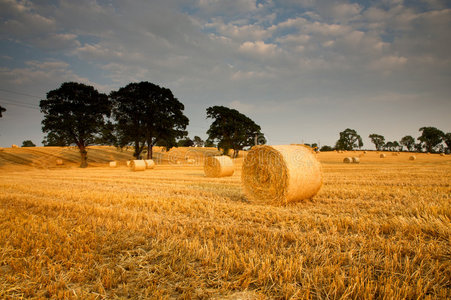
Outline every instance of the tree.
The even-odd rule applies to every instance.
[[[194,146],[194,142],[188,137],[187,137],[183,139],[182,139],[177,142],[177,146],[182,147],[190,147]]]
[[[451,153],[451,132],[447,133],[443,135],[443,140],[447,147],[447,153]]]
[[[418,130],[422,132],[421,136],[417,138],[417,139],[423,143],[428,153],[429,152],[434,152],[434,148],[442,142],[444,134],[442,131],[434,127],[422,127]]]
[[[394,144],[392,143],[394,142],[388,141],[384,146],[384,150],[393,151]]]
[[[415,141],[413,137],[408,135],[409,136],[405,136],[400,140],[400,144],[405,146],[408,150],[408,151],[412,151],[415,145]]]
[[[384,145],[385,144],[385,140],[384,136],[377,134],[370,134],[369,137],[374,145],[375,145],[376,149],[376,150],[380,151]]]
[[[333,151],[333,148],[329,146],[325,145],[321,147],[320,151],[323,152],[329,151]]]
[[[395,150],[393,151],[398,151],[400,146],[401,145],[397,142],[399,141],[394,141],[392,142],[393,146],[393,150],[391,151]]]
[[[116,128],[118,132],[118,141],[119,145],[134,144],[135,149],[134,156],[139,159],[146,143],[148,148],[147,154],[147,158],[152,158],[153,154],[153,146],[163,142],[167,144],[172,144],[176,138],[183,138],[187,133],[185,130],[189,122],[188,118],[183,114],[184,105],[175,98],[171,91],[149,82],[142,82],[138,83],[131,83],[117,91],[111,92],[110,97],[113,104],[113,117],[117,122]]]
[[[194,141],[194,146],[199,147],[203,147],[204,145],[204,141],[198,136],[194,136],[193,143]]]
[[[357,133],[355,130],[347,128],[342,132],[339,133],[340,137],[336,144],[335,148],[339,150],[352,150],[355,148],[361,148],[363,145],[362,139]]]
[[[6,111],[6,109],[4,107],[0,106],[0,119],[2,117],[2,113]]]
[[[30,140],[27,140],[23,141],[21,148],[22,147],[36,147],[36,145]]]
[[[207,108],[207,118],[215,119],[214,120],[207,132],[208,136],[208,141],[213,143],[217,142],[217,147],[222,148],[225,155],[228,154],[229,149],[234,149],[233,157],[237,157],[239,150],[249,147],[255,144],[255,140],[257,140],[257,144],[262,144],[266,143],[266,140],[261,132],[261,127],[248,117],[234,109],[232,109],[222,106],[215,106]]]
[[[414,145],[414,149],[417,151],[415,152],[422,152],[423,148],[423,147],[422,143],[417,143]]]
[[[86,147],[94,142],[98,136],[99,129],[105,124],[105,117],[110,116],[110,104],[106,95],[95,90],[94,87],[74,82],[67,82],[62,84],[60,88],[51,91],[47,93],[47,98],[40,101],[41,112],[45,115],[42,124],[42,129],[47,135],[43,143],[48,145],[56,143],[61,146],[68,146],[74,144],[78,146],[81,157],[81,162],[80,167],[87,167],[87,152]]]

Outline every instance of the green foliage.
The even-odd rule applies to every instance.
[[[400,141],[400,144],[406,147],[408,151],[412,151],[414,149],[415,145],[415,141],[413,137],[409,135],[408,136],[404,136]]]
[[[331,147],[327,145],[325,145],[321,147],[320,151],[323,152],[331,151],[335,150]]]
[[[111,92],[110,97],[113,104],[113,118],[117,121],[116,126],[118,142],[119,146],[133,144],[135,148],[134,157],[139,158],[146,143],[149,149],[147,157],[152,159],[152,147],[158,143],[168,145],[174,143],[175,139],[184,137],[187,133],[185,130],[189,122],[188,118],[183,114],[184,105],[175,98],[171,91],[149,82],[142,82],[138,83],[131,83],[117,91]]]
[[[418,131],[422,132],[421,136],[417,138],[424,146],[428,153],[429,152],[434,152],[436,147],[440,144],[443,140],[444,133],[440,130],[434,127],[421,127]]]
[[[2,117],[2,113],[6,111],[6,109],[4,107],[0,106],[0,119]]]
[[[363,142],[361,137],[359,136],[355,130],[347,128],[342,132],[339,133],[340,137],[336,144],[335,148],[338,150],[352,150],[355,148],[360,148],[363,146]]]
[[[223,154],[228,154],[230,149],[234,149],[234,156],[237,156],[239,150],[255,145],[255,137],[257,137],[257,144],[265,144],[266,140],[261,132],[261,128],[252,120],[243,114],[234,109],[232,109],[222,106],[215,106],[207,108],[207,118],[215,119],[207,132],[209,141],[213,143],[217,142],[217,147],[223,149]]]
[[[67,82],[62,84],[60,88],[51,91],[47,93],[47,98],[40,101],[41,112],[45,115],[42,124],[42,131],[47,134],[44,141],[44,145],[52,145],[56,144],[62,146],[70,145],[74,144],[78,146],[81,156],[81,162],[80,167],[87,167],[87,157],[86,146],[94,143],[98,138],[99,129],[105,124],[105,118],[110,115],[110,104],[106,95],[98,92],[94,87],[74,82]]]
[[[199,147],[203,147],[204,145],[204,141],[198,136],[194,136],[193,143],[194,141],[194,146]]]
[[[23,141],[21,148],[22,147],[36,147],[36,145],[30,140],[27,140]]]
[[[369,137],[370,138],[372,142],[375,146],[378,151],[382,149],[385,144],[385,140],[384,136],[377,134],[370,134]]]
[[[187,137],[183,139],[182,139],[177,142],[177,146],[182,147],[190,147],[194,146],[194,142],[188,137]]]

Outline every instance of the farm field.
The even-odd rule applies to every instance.
[[[451,156],[416,154],[416,161],[410,161],[408,152],[379,158],[379,154],[371,151],[360,157],[360,164],[343,164],[344,157],[362,155],[364,152],[322,153],[317,155],[323,169],[323,185],[319,193],[311,200],[285,206],[262,205],[249,202],[243,195],[240,176],[243,157],[235,159],[235,173],[232,177],[206,178],[201,164],[204,151],[215,153],[214,149],[175,149],[165,154],[156,148],[157,167],[141,172],[130,172],[124,162],[131,157],[132,150],[121,152],[111,147],[93,147],[88,150],[90,168],[78,169],[78,152],[72,148],[38,148],[0,149],[0,298],[116,299],[121,298],[156,299],[445,299],[451,299]],[[108,168],[109,160],[118,160],[118,168]],[[65,159],[63,167],[54,165],[57,158]],[[191,164],[185,163],[188,156],[196,160]]]

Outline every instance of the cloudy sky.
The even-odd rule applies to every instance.
[[[418,129],[423,126],[434,126],[446,132],[451,132],[451,1],[439,0],[403,1],[399,0],[364,1],[282,0],[64,0],[0,0],[0,105],[7,109],[0,121],[0,147],[8,147],[28,139],[40,145],[43,138],[38,102],[51,90],[58,88],[63,82],[72,81],[87,83],[106,93],[124,86],[131,82],[148,81],[169,88],[185,106],[185,113],[190,118],[189,136],[199,135],[204,138],[211,121],[206,119],[205,108],[214,105],[223,105],[237,109],[258,123],[271,144],[297,143],[301,142],[334,145],[340,132],[347,128],[355,129],[364,139],[364,148],[374,148],[368,138],[371,133],[383,134],[387,140],[398,140],[405,135],[419,136]]]

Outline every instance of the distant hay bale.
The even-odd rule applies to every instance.
[[[409,160],[416,160],[416,156],[413,156],[413,155],[409,157]]]
[[[110,161],[109,164],[109,166],[113,168],[117,167],[117,162],[115,161]]]
[[[259,146],[254,146],[248,153],[244,160],[242,168],[242,180],[245,196],[252,201],[279,205],[311,198],[316,195],[322,185],[322,173],[321,166],[311,149],[301,146],[282,145],[274,146],[263,145]]]
[[[445,156],[445,153],[440,153],[440,156]]]
[[[232,160],[229,156],[210,156],[205,159],[204,166],[204,171],[206,176],[209,177],[221,177],[232,176],[234,172],[234,164]]]
[[[344,163],[351,163],[353,161],[351,157],[345,157],[343,160]]]
[[[64,164],[62,159],[57,159],[56,161],[56,165],[63,165]]]
[[[144,160],[145,164],[147,169],[153,169],[155,166],[155,164],[153,160],[149,159],[150,160]]]
[[[368,151],[363,151],[364,154],[368,153],[366,152]]]
[[[18,145],[13,144],[12,143],[11,148],[19,148]]]
[[[385,158],[387,156],[384,154],[380,154],[380,158]]]
[[[132,160],[130,163],[130,169],[133,171],[144,171],[146,168],[146,164],[144,160]]]
[[[358,157],[352,157],[352,162],[355,163],[360,163],[360,158]]]

